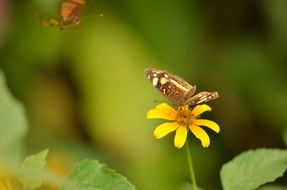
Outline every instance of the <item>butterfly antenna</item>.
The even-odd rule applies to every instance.
[[[96,17],[100,16],[101,17],[105,15],[102,13],[99,14],[91,15],[82,16],[82,18],[89,18]]]

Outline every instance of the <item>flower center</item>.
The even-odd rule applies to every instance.
[[[192,111],[189,107],[188,105],[184,105],[186,106],[179,107],[176,118],[177,123],[183,126],[189,127],[187,126],[189,126],[193,123],[194,117],[192,113],[190,112]]]

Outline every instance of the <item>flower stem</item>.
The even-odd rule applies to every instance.
[[[191,181],[193,188],[193,190],[197,190],[198,189],[197,186],[195,175],[193,167],[192,160],[190,152],[189,144],[188,139],[186,142],[187,158],[189,166],[189,169]]]

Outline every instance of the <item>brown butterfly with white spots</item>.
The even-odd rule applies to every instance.
[[[218,92],[201,92],[193,96],[196,90],[196,86],[190,84],[182,78],[174,74],[172,74],[164,70],[152,68],[148,68],[144,71],[148,79],[152,82],[153,86],[157,88],[166,98],[172,102],[174,106],[179,107],[185,105],[192,105],[204,103],[215,99],[219,97]]]

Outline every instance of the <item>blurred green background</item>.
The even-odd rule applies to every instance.
[[[248,148],[269,147],[285,148],[283,136],[287,123],[287,0],[240,1],[219,0],[215,1],[175,1],[151,0],[139,1],[130,0],[116,1],[93,0],[87,1],[83,11],[80,25],[60,31],[58,27],[43,27],[35,15],[42,14],[57,18],[61,0],[36,0],[22,1],[0,0],[0,66],[6,76],[8,85],[14,96],[24,103],[29,120],[29,132],[24,142],[26,155],[49,148],[48,166],[59,176],[65,176],[76,162],[86,158],[97,159],[127,177],[138,189],[149,190],[163,189],[168,190],[183,189],[189,181],[189,174],[184,149],[175,149],[173,143],[174,133],[160,140],[153,138],[153,129],[162,121],[146,120],[145,115],[147,110],[166,100],[151,84],[145,77],[143,70],[148,67],[162,68],[181,76],[192,84],[197,84],[197,91],[218,91],[221,98],[209,103],[213,111],[202,116],[217,122],[221,128],[219,135],[208,130],[212,143],[208,149],[202,148],[200,142],[190,134],[191,149],[198,185],[206,189],[221,189],[219,171],[222,164]],[[87,17],[101,13],[105,15],[101,17]]]

